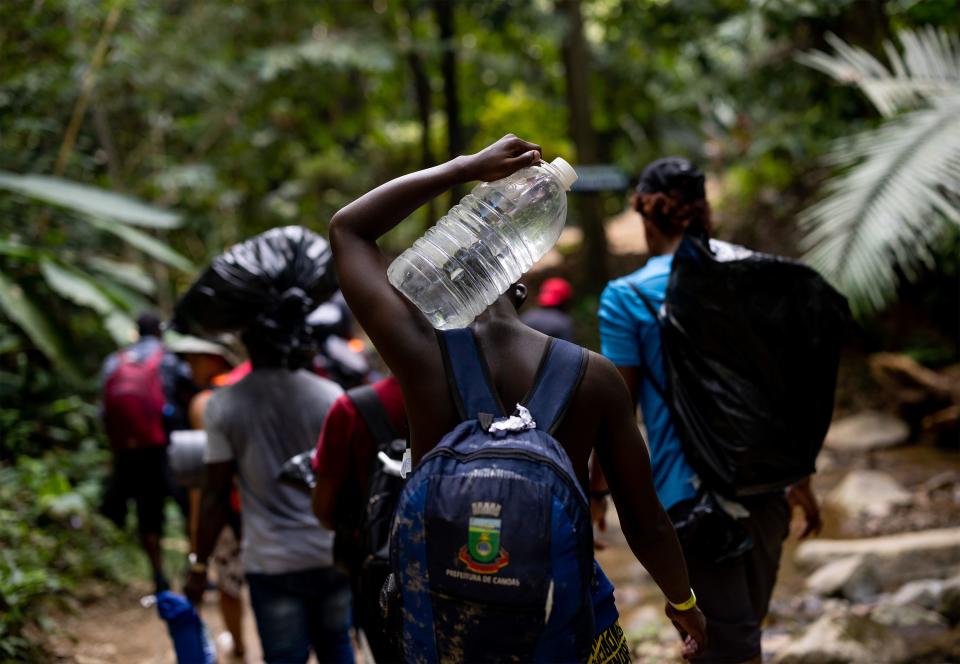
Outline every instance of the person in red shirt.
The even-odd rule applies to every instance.
[[[371,469],[379,444],[351,396],[361,386],[339,397],[327,415],[312,458],[316,482],[313,492],[313,511],[323,526],[337,532],[335,550],[342,546],[341,538],[351,538],[351,531],[359,524],[367,502]],[[384,579],[361,580],[362,571],[352,570],[355,592],[355,622],[363,629],[376,661],[400,661],[399,654],[388,635],[379,610],[379,592]],[[371,385],[393,432],[400,438],[407,438],[408,428],[403,398],[398,379],[390,376]]]

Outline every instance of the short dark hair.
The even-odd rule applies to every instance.
[[[670,237],[675,237],[686,232],[699,237],[709,237],[712,226],[709,204],[705,198],[687,201],[675,192],[661,192],[649,194],[637,194],[637,211],[647,220],[654,224],[661,232]]]
[[[673,237],[685,232],[700,236],[709,236],[711,225],[710,209],[706,199],[704,174],[688,160],[680,157],[666,157],[654,161],[643,169],[637,185],[637,211],[666,235]]]
[[[143,312],[137,317],[136,321],[139,337],[145,337],[150,336],[159,337],[161,334],[161,320],[159,316],[152,312]]]

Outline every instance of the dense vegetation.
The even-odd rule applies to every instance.
[[[277,224],[301,223],[323,232],[332,213],[360,192],[389,177],[479,147],[509,131],[542,143],[546,156],[563,155],[578,163],[612,163],[630,174],[665,152],[689,155],[707,166],[721,233],[763,249],[798,255],[797,214],[816,200],[817,187],[831,171],[822,159],[837,138],[875,127],[883,120],[866,99],[797,59],[814,48],[831,52],[827,33],[876,54],[899,30],[934,25],[958,33],[960,17],[955,0],[357,0],[339,2],[135,0],[37,0],[0,3],[0,605],[0,656],[15,657],[25,645],[19,635],[38,597],[112,568],[100,555],[118,538],[94,516],[105,458],[96,425],[95,376],[103,356],[131,336],[130,317],[149,305],[167,311],[194,271],[228,244]],[[956,357],[956,321],[942,306],[956,302],[957,233],[926,246],[937,269],[916,267],[920,287],[907,292],[912,315],[926,315],[943,358]],[[585,227],[585,252],[576,276],[585,294],[577,311],[592,317],[596,291],[608,269],[599,221],[623,208],[622,192],[576,199],[570,221]],[[62,188],[70,180],[130,197],[110,200]],[[402,248],[419,230],[410,224],[387,240]],[[421,229],[448,203],[442,201],[419,217]],[[64,182],[19,178],[26,173],[59,176]],[[178,214],[140,207],[133,197]]]

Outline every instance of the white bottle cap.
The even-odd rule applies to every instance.
[[[572,166],[563,158],[557,157],[551,162],[551,166],[557,169],[560,175],[564,188],[569,191],[574,182],[578,179],[578,175]]]

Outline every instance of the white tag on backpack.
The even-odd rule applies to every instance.
[[[412,471],[412,458],[411,449],[407,447],[404,453],[401,464],[400,473],[401,478],[406,478],[408,474]]]
[[[488,432],[493,433],[499,431],[507,431],[514,432],[532,429],[536,429],[536,423],[528,409],[518,403],[516,407],[517,414],[509,417],[496,420],[489,426]]]

